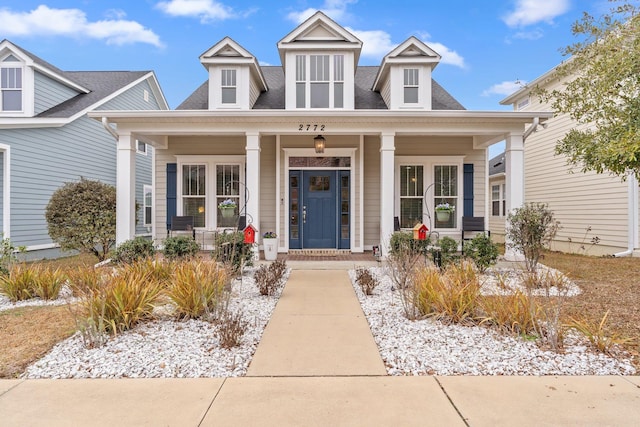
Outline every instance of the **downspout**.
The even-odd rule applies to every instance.
[[[523,135],[523,143],[531,134],[531,133],[535,132],[539,124],[540,124],[539,117],[534,117],[532,124],[528,129],[526,129]]]
[[[116,131],[110,124],[107,117],[102,117],[102,121],[101,119],[104,128],[117,140],[119,140],[119,135]]]
[[[635,248],[638,247],[638,223],[639,207],[638,192],[639,194],[638,185],[638,181],[633,173],[629,172],[628,177],[628,249],[625,251],[613,254],[614,257],[621,257],[632,256]]]

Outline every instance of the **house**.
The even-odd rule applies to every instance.
[[[0,180],[0,216],[0,231],[16,246],[26,246],[29,258],[56,257],[60,251],[48,235],[44,212],[52,193],[66,182],[77,181],[82,177],[116,185],[116,142],[110,129],[87,117],[87,112],[99,110],[167,110],[168,106],[153,72],[147,71],[63,71],[8,40],[1,40],[0,45]],[[153,148],[141,142],[134,141],[132,146],[133,160],[131,166],[136,168],[135,197],[140,207],[135,234],[150,234]]]
[[[566,114],[562,113],[548,120],[543,127],[533,122],[527,126],[532,131],[526,135],[524,168],[525,172],[525,202],[546,203],[562,225],[550,247],[554,250],[601,255],[640,255],[640,210],[639,206],[640,192],[637,180],[631,175],[624,181],[618,177],[592,172],[582,172],[579,167],[567,165],[566,157],[555,154],[555,145],[572,127],[583,131],[591,126],[576,123]],[[531,94],[531,89],[538,86],[549,90],[562,89],[567,80],[557,78],[553,68],[500,102],[504,105],[513,105],[514,110],[519,112],[534,111],[553,111],[550,103],[541,101],[538,97]],[[507,182],[509,177],[507,160]],[[500,177],[496,176],[496,186]]]
[[[551,118],[551,113],[480,111],[468,111],[431,77],[441,55],[413,36],[388,53],[378,66],[358,66],[363,42],[319,11],[277,42],[281,66],[263,66],[248,50],[227,36],[200,55],[200,62],[209,76],[175,111],[91,111],[92,118],[117,126],[119,154],[117,241],[122,242],[134,236],[134,192],[128,183],[134,175],[133,158],[129,148],[134,140],[141,140],[156,148],[153,235],[159,243],[166,236],[168,224],[174,214],[194,216],[197,231],[205,244],[214,232],[237,224],[237,219],[223,216],[218,204],[230,198],[237,203],[236,214],[257,228],[259,236],[271,230],[278,235],[278,252],[309,250],[363,252],[381,244],[384,256],[397,219],[400,228],[410,231],[420,221],[430,229],[460,240],[462,215],[487,217],[487,146],[506,139],[515,166],[520,160],[524,123]],[[434,206],[446,202],[456,208],[447,221],[435,220]],[[522,193],[517,184],[506,187],[515,191],[510,199],[517,207]]]
[[[493,241],[497,243],[505,243],[505,227],[507,214],[505,197],[506,193],[506,157],[504,152],[490,159],[488,163],[489,184],[488,189],[488,196],[490,204],[489,213],[489,228],[491,235]]]

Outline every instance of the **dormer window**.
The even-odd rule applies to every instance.
[[[236,69],[221,69],[221,100],[222,104],[231,104],[235,105],[237,102],[236,94],[237,88]]]
[[[23,70],[20,62],[14,55],[8,55],[0,64],[0,110],[5,112],[14,111],[18,112],[23,110]]]
[[[344,108],[344,55],[296,55],[296,108]]]
[[[409,69],[404,69],[404,104],[415,104],[419,102],[419,69],[415,68]]]

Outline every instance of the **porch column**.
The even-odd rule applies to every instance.
[[[134,238],[135,234],[135,165],[136,143],[135,138],[129,133],[120,133],[117,144],[117,161],[116,170],[117,174],[116,185],[116,246],[127,240]]]
[[[250,223],[261,232],[260,227],[260,214],[259,210],[260,200],[260,135],[257,133],[246,133],[246,191],[248,191],[248,197],[246,209],[247,219],[247,225]]]
[[[522,207],[525,201],[524,198],[524,140],[522,134],[512,133],[507,136],[506,141],[505,159],[506,165],[506,209],[507,213],[511,213],[514,209]],[[506,245],[505,252],[505,259],[509,261],[520,261],[524,260],[523,254],[509,247],[510,240],[505,236]],[[508,230],[509,226],[508,221],[505,225],[505,230]]]
[[[381,134],[380,157],[380,244],[381,254],[384,259],[388,255],[390,239],[394,231],[394,163],[395,141],[395,133]]]

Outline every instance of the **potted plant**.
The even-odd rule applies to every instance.
[[[234,216],[235,214],[235,209],[237,205],[237,203],[232,199],[226,199],[224,200],[218,204],[218,208],[220,209],[221,213],[224,218],[230,218]]]
[[[265,260],[272,261],[277,260],[277,235],[274,231],[270,231],[263,234],[263,240],[264,254]]]
[[[451,205],[448,203],[441,203],[435,206],[436,217],[438,221],[445,222],[449,220],[450,218],[451,213],[455,211],[455,206]]]

